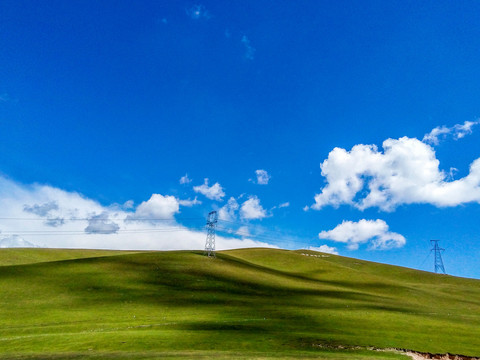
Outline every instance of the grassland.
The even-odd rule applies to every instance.
[[[145,252],[135,253],[52,250],[17,250],[16,260],[0,249],[0,315],[0,358],[25,359],[126,359],[187,358],[290,359],[303,358],[342,359],[383,359],[406,358],[399,354],[373,351],[368,348],[405,348],[423,352],[480,355],[480,281],[445,276],[314,252],[264,249],[249,249],[220,252],[216,259],[206,258],[199,252]]]

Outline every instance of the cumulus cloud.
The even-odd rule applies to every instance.
[[[257,184],[263,185],[267,185],[268,184],[271,177],[266,170],[265,170],[260,169],[255,171],[257,179]]]
[[[14,235],[6,236],[2,237],[0,233],[0,248],[34,248],[39,246],[25,240],[21,237],[18,235]]]
[[[288,202],[284,202],[286,203],[281,203],[279,206],[278,204],[278,208],[285,208],[290,206],[290,203]]]
[[[182,184],[187,184],[192,182],[192,181],[188,176],[188,174],[186,174],[180,178],[179,183]]]
[[[32,244],[41,244],[45,247],[56,248],[78,248],[136,250],[176,250],[203,249],[205,242],[205,232],[189,228],[178,223],[173,216],[178,213],[182,201],[173,196],[156,194],[133,209],[125,209],[120,206],[103,206],[96,201],[85,197],[78,193],[65,191],[54,187],[36,184],[32,185],[24,185],[0,176],[0,231],[0,246],[35,246]],[[33,209],[42,209],[43,204],[55,203],[58,207],[54,214],[66,220],[54,231],[42,221],[43,217],[33,213],[26,219],[24,205]],[[267,242],[217,235],[216,246],[218,250],[248,247],[275,247]],[[168,221],[140,221],[147,218],[166,218]],[[48,217],[53,213],[47,211]],[[40,215],[45,214],[40,210]]]
[[[252,46],[250,41],[246,35],[243,35],[241,39],[241,43],[244,45],[245,51],[245,58],[249,60],[254,60],[256,49]]]
[[[186,9],[186,12],[188,16],[194,20],[198,20],[203,19],[207,20],[211,18],[211,14],[210,13],[203,5],[199,4],[195,5],[191,7]]]
[[[178,213],[180,205],[178,200],[173,196],[169,195],[153,194],[149,200],[141,203],[137,208],[134,214],[127,216],[127,220],[140,220],[163,219],[169,220],[174,218],[174,214]]]
[[[337,255],[339,255],[337,248],[328,246],[328,245],[325,245],[325,244],[318,247],[309,247],[309,250],[326,253]]]
[[[451,127],[441,126],[435,128],[429,133],[425,135],[422,141],[434,145],[438,145],[441,139],[445,139],[448,135],[452,135],[455,140],[461,139],[467,135],[472,133],[472,127],[475,125],[480,124],[480,120],[475,121],[465,121],[464,124],[457,124]]]
[[[247,220],[254,219],[261,219],[267,217],[266,210],[262,207],[260,203],[260,199],[256,196],[251,196],[244,202],[243,202],[240,208],[240,217]]]
[[[239,208],[239,205],[237,201],[234,197],[230,197],[226,205],[225,205],[218,211],[218,215],[220,220],[230,221],[234,221],[236,218],[236,213]]]
[[[225,194],[222,187],[218,182],[211,186],[208,186],[208,182],[209,182],[208,178],[204,178],[204,184],[198,186],[194,186],[193,189],[194,191],[202,194],[208,198],[212,200],[214,200],[221,201],[225,195]]]
[[[471,202],[480,202],[480,158],[474,161],[470,166],[470,173],[463,178],[449,182],[449,173],[439,170],[439,163],[434,150],[431,146],[415,138],[403,137],[399,139],[388,139],[383,142],[383,153],[374,145],[356,145],[350,151],[340,148],[333,149],[329,154],[327,159],[320,165],[322,174],[326,179],[326,185],[322,188],[320,193],[315,195],[315,203],[310,207],[317,210],[328,205],[338,206],[342,204],[348,204],[356,207],[361,210],[372,207],[377,207],[385,211],[392,211],[398,206],[404,204],[430,204],[441,207],[453,206]]]
[[[405,238],[400,234],[389,231],[389,227],[386,222],[380,219],[374,220],[367,220],[363,219],[357,222],[344,221],[333,229],[328,231],[323,231],[318,234],[320,239],[330,240],[347,244],[348,249],[353,250],[358,249],[359,244],[370,243],[370,249],[385,250],[404,246],[406,242]]]

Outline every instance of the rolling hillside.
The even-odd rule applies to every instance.
[[[387,359],[408,357],[391,352],[379,352],[371,349],[399,348],[434,353],[449,353],[480,356],[480,281],[439,275],[310,251],[295,251],[264,249],[246,249],[220,252],[215,260],[193,251],[132,253],[64,250],[20,249],[0,251],[0,344],[0,358],[35,358],[48,359],[79,358],[105,359],[130,358],[144,359],[165,358],[274,358]]]

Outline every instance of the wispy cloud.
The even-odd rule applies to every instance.
[[[250,60],[254,60],[256,49],[252,46],[250,41],[248,37],[245,35],[243,35],[241,39],[241,43],[243,44],[245,49],[245,53],[244,55],[246,59]]]
[[[18,102],[18,100],[13,98],[7,93],[4,93],[0,94],[0,103],[5,103],[10,102],[14,103]]]
[[[456,140],[463,138],[467,135],[472,133],[472,127],[476,125],[480,124],[480,120],[475,121],[466,121],[462,124],[456,124],[452,127],[440,126],[435,128],[430,132],[423,137],[422,141],[426,143],[434,145],[438,145],[441,139],[446,139],[449,134]]]
[[[193,200],[188,199],[184,200],[179,200],[179,205],[187,207],[191,207],[193,206],[202,204],[202,202],[195,197]]]
[[[192,178],[191,180],[188,176],[188,174],[186,174],[180,178],[179,183],[182,184],[188,184],[192,182]]]
[[[209,20],[212,16],[210,12],[206,9],[204,5],[198,4],[197,5],[193,5],[192,7],[186,9],[186,14],[191,18],[194,20],[198,20],[202,19]]]

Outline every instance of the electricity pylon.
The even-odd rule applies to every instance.
[[[218,220],[218,216],[217,211],[213,211],[208,214],[206,225],[207,233],[205,248],[205,254],[209,257],[215,257],[215,228]]]
[[[445,251],[445,249],[439,247],[438,244],[439,240],[430,240],[431,243],[433,247],[430,251],[434,251],[434,263],[435,273],[439,273],[440,272],[444,274],[446,274],[441,255],[441,251]]]

